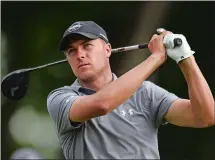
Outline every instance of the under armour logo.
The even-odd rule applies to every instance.
[[[131,109],[129,109],[128,113],[131,115],[133,115],[133,110]]]
[[[125,116],[126,114],[125,110],[122,110],[121,112],[122,116]]]
[[[123,110],[120,112],[122,116],[126,116],[127,112],[124,110]],[[133,109],[129,109],[128,112],[129,115],[133,115],[134,113],[133,114]]]

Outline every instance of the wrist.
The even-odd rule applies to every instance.
[[[179,66],[181,70],[185,76],[185,77],[189,77],[189,75],[191,76],[196,73],[197,70],[199,70],[197,64],[195,60],[195,57],[194,56],[190,56],[190,57],[183,60],[178,63]]]
[[[181,68],[186,68],[193,65],[193,63],[197,63],[195,61],[195,59],[193,55],[189,57],[180,61],[178,64]]]
[[[165,56],[167,55],[159,52],[155,52],[149,57],[152,57],[155,61],[156,59],[157,63],[162,64],[164,63],[167,57]]]

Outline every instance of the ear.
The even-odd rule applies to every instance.
[[[106,53],[105,51],[106,55],[106,58],[109,58],[111,55],[111,49],[112,51],[111,44],[110,43],[106,43],[105,45],[105,49]]]

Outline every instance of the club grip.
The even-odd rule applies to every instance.
[[[145,44],[141,44],[137,47],[140,49],[143,49],[148,48],[148,43],[143,43]]]
[[[182,42],[183,41],[179,38],[175,38],[174,41],[174,47],[179,46],[181,46]]]
[[[182,44],[182,40],[179,38],[175,38],[174,41],[174,47],[179,46],[183,45]],[[139,50],[140,49],[143,49],[148,48],[148,43],[144,43],[146,44],[142,44],[138,45]]]

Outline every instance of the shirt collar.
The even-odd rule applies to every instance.
[[[82,87],[81,84],[80,84],[78,79],[74,80],[76,81],[70,86],[77,88],[78,90],[78,92],[80,92],[84,94],[90,95],[96,93],[96,91],[91,89]],[[116,80],[118,78],[113,72],[112,74],[113,80]]]

